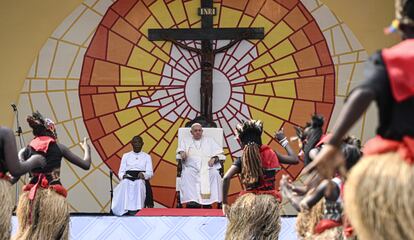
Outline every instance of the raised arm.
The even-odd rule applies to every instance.
[[[84,138],[84,141],[80,144],[82,148],[84,151],[84,155],[83,159],[78,156],[68,149],[65,145],[61,144],[57,144],[62,152],[64,158],[65,158],[70,162],[75,165],[85,170],[89,170],[91,164],[90,147],[87,142],[87,138]]]
[[[334,157],[337,153],[342,139],[348,131],[362,115],[366,110],[375,97],[373,91],[367,88],[358,88],[352,92],[347,102],[344,106],[334,126],[331,139],[327,143],[316,156],[313,162],[312,162],[304,169],[303,173],[308,173],[312,171],[317,170],[321,177],[325,179],[333,177],[336,168],[338,163],[333,161]]]
[[[278,142],[284,147],[288,154],[289,155],[282,155],[275,151],[280,163],[285,164],[290,164],[292,165],[300,163],[296,153],[293,150],[289,144],[289,143],[285,135],[284,134],[283,129],[282,129],[275,133],[275,137]]]
[[[316,157],[312,163],[308,165],[304,171],[304,173],[308,173],[316,169],[323,178],[329,178],[333,176],[334,170],[338,164],[333,161],[335,155],[338,151],[342,139],[350,129],[369,107],[370,103],[376,99],[380,99],[385,94],[389,91],[389,83],[386,70],[381,58],[381,54],[379,53],[373,55],[367,63],[365,71],[365,79],[362,84],[352,91],[341,111],[339,116],[332,130],[332,137]]]
[[[375,94],[373,90],[368,88],[356,88],[349,97],[340,114],[332,130],[332,136],[328,143],[329,144],[338,147],[340,146],[342,138],[344,137],[349,130],[358,120],[367,109],[372,101],[374,100]]]
[[[18,177],[26,173],[32,169],[45,166],[46,162],[44,157],[36,153],[26,160],[21,162],[18,157],[16,144],[14,135],[12,130],[4,127],[0,127],[0,134],[1,144],[3,144],[4,158],[7,167],[10,174],[14,176],[14,177]]]

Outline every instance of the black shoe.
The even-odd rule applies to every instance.
[[[201,208],[201,205],[195,202],[189,202],[186,204],[186,208],[194,208],[198,209]]]
[[[140,211],[138,210],[131,210],[133,211],[129,210],[127,213],[128,216],[134,216]]]

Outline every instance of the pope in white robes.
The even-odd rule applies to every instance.
[[[114,196],[112,204],[112,211],[114,215],[121,216],[127,213],[135,214],[136,212],[144,207],[146,196],[146,191],[145,180],[149,180],[153,175],[153,170],[151,156],[148,154],[141,151],[144,142],[140,136],[136,136],[132,139],[131,143],[133,147],[133,151],[124,154],[122,158],[118,176],[121,180],[120,182],[114,190]]]
[[[225,157],[223,153],[223,148],[218,145],[213,139],[203,135],[203,130],[200,124],[197,123],[192,125],[191,130],[192,137],[182,139],[178,144],[177,153],[182,162],[181,180],[178,184],[180,189],[180,197],[181,203],[195,202],[201,205],[209,205],[215,202],[221,203],[222,199],[222,194],[221,189],[222,183],[222,179],[219,173],[221,166],[220,161],[224,161]]]

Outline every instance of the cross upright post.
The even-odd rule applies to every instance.
[[[216,8],[213,7],[213,0],[201,0],[201,8],[198,9],[198,13],[201,17],[201,28],[189,29],[149,29],[149,40],[154,41],[170,41],[182,48],[190,51],[197,52],[201,57],[201,76],[200,99],[200,114],[209,122],[213,122],[212,111],[213,85],[213,71],[215,54],[227,50],[243,39],[264,39],[264,28],[213,28],[213,18],[216,14]],[[178,41],[182,40],[201,40],[201,49],[190,47]],[[213,40],[232,40],[229,44],[218,49],[213,49]]]

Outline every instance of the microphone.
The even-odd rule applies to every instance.
[[[17,106],[13,103],[11,103],[11,107],[12,107],[14,112],[18,111],[17,110]]]

